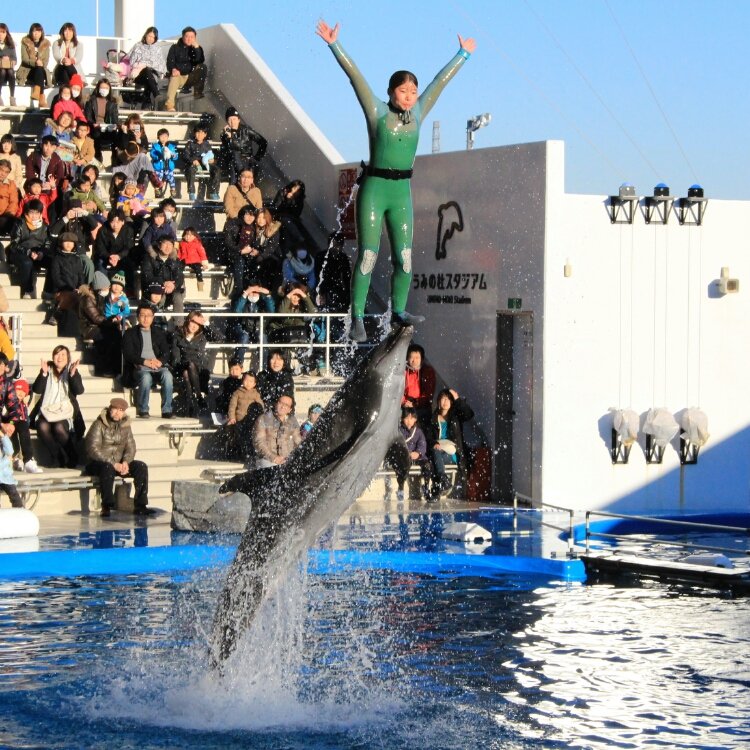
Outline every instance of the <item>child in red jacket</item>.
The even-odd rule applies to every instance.
[[[202,291],[204,287],[202,271],[207,268],[209,264],[205,250],[195,228],[191,227],[186,227],[183,232],[182,239],[179,243],[178,259],[191,268],[196,275],[198,291]]]
[[[42,217],[45,224],[50,224],[49,219],[48,210],[50,205],[54,203],[58,195],[57,187],[53,178],[49,179],[47,185],[49,189],[45,189],[45,185],[40,179],[32,177],[26,180],[24,186],[25,194],[23,198],[19,203],[16,215],[17,219],[23,216],[25,205],[30,201],[36,199],[41,201],[43,205]]]

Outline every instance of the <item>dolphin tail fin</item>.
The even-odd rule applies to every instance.
[[[402,476],[406,476],[411,465],[411,461],[408,449],[406,443],[400,434],[389,448],[386,457],[385,461],[396,471],[397,477]]]

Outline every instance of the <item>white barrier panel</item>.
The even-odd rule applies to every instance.
[[[24,537],[34,537],[38,535],[39,531],[39,521],[36,515],[32,511],[21,508],[11,508],[7,509],[0,509],[0,539],[6,539]]]

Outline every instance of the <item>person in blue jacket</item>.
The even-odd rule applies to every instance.
[[[162,198],[166,192],[166,186],[168,183],[170,190],[170,196],[174,197],[175,191],[175,177],[174,172],[178,154],[177,146],[174,142],[169,140],[169,131],[165,128],[161,128],[157,133],[157,140],[153,145],[150,151],[150,155],[154,170],[157,176],[162,183],[162,187],[156,191],[157,198]]]

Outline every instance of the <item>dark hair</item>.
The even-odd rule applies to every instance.
[[[146,38],[149,33],[154,33],[155,38],[154,43],[158,42],[159,37],[159,33],[157,27],[151,26],[146,29],[141,40],[141,44],[147,44]]]
[[[109,89],[109,94],[105,97],[107,101],[114,101],[112,90],[112,86],[110,82],[105,78],[101,78],[97,80],[94,86],[94,95],[99,97],[99,89],[101,85],[106,85]]]
[[[27,36],[30,39],[32,39],[32,33],[35,31],[40,31],[41,35],[39,41],[40,43],[44,40],[45,36],[43,26],[39,23],[32,23],[29,28]]]
[[[67,346],[60,344],[53,348],[52,353],[52,360],[49,361],[50,366],[51,364],[50,370],[55,377],[57,377],[55,364],[53,360],[56,355],[62,351],[65,351],[67,355],[67,361],[66,368],[70,365],[72,358],[70,350]]]
[[[124,212],[122,208],[112,208],[107,215],[107,223],[111,222],[113,219],[117,218],[124,222],[126,221],[126,217]]]
[[[93,170],[95,174],[94,181],[99,178],[99,170],[97,166],[93,164],[87,164],[81,171],[82,174],[90,170]]]
[[[6,132],[0,139],[0,146],[6,143],[11,143],[11,149],[10,153],[13,154],[17,153],[17,149],[15,140],[12,134]]]
[[[91,125],[90,124],[87,120],[83,119],[80,119],[76,121],[75,122],[76,129],[82,126],[84,126],[90,130],[91,129]]]
[[[240,209],[238,213],[237,218],[240,224],[244,224],[244,220],[247,215],[252,215],[254,221],[255,217],[255,209],[253,205],[249,204],[244,206]]]
[[[300,187],[298,192],[293,199],[294,200],[300,202],[304,200],[305,196],[305,184],[301,179],[296,179],[286,185],[284,189],[284,193],[285,199],[288,199],[286,194],[294,187]]]
[[[408,355],[414,352],[419,353],[424,363],[425,357],[425,353],[424,348],[420,345],[415,343],[411,343],[407,349],[406,355],[408,360]]]
[[[150,215],[152,219],[157,216],[160,216],[165,217],[165,213],[164,209],[158,206],[151,211]]]
[[[36,211],[43,214],[44,209],[44,205],[41,200],[37,199],[31,199],[24,205],[23,212],[25,215],[32,211]]]
[[[436,412],[440,410],[440,403],[444,395],[449,398],[451,405],[451,409],[455,401],[455,399],[449,388],[444,388],[437,394],[435,410]]]
[[[155,314],[157,308],[150,302],[148,300],[142,299],[138,304],[136,309],[138,313],[142,310],[146,309]]]
[[[9,365],[9,360],[6,354],[2,352],[0,352],[0,364],[4,364],[7,368]]]
[[[125,124],[128,129],[132,124],[137,124],[143,128],[143,123],[140,114],[136,112],[132,112],[127,116]]]
[[[165,242],[169,242],[173,244],[174,246],[175,242],[174,239],[169,235],[162,235],[158,240],[158,247],[161,248],[161,247]]]
[[[76,181],[74,186],[77,189],[81,188],[84,183],[88,183],[91,184],[92,182],[91,178],[80,172],[78,178]]]
[[[199,236],[197,231],[195,227],[191,225],[184,228],[182,233],[184,238],[184,234],[189,232],[196,236],[197,237]]]
[[[43,183],[42,180],[36,177],[31,177],[26,179],[23,186],[25,193],[29,193],[31,188],[35,183],[43,187]]]
[[[243,379],[246,376],[250,376],[257,379],[257,374],[254,370],[248,369],[248,370],[243,372],[242,375]],[[230,366],[233,364],[237,364],[241,365],[243,363],[239,362],[233,362],[229,364],[231,365]]]
[[[229,365],[229,368],[236,366],[238,366],[242,367],[243,363],[243,359],[233,358],[229,361],[228,367]]]
[[[393,73],[389,79],[388,90],[389,96],[398,86],[408,82],[414,83],[414,85],[418,87],[418,81],[416,75],[410,71],[406,70],[400,70]]]
[[[6,33],[6,37],[5,44],[11,48],[15,49],[15,45],[11,35],[10,31],[5,23],[0,23],[0,30],[5,31]]]
[[[78,44],[77,34],[75,25],[71,22],[65,22],[61,27],[59,33],[60,40],[62,40],[64,31],[68,30],[72,30],[73,34],[71,41],[71,43],[77,46]]]
[[[181,37],[185,35],[186,33],[191,32],[197,34],[195,27],[189,26],[184,27],[181,32]]]
[[[416,409],[412,406],[408,407],[402,407],[401,412],[401,419],[407,416],[412,416],[416,418],[417,417],[417,413]]]
[[[59,142],[56,136],[49,134],[41,137],[41,145],[50,144],[57,146]]]
[[[165,134],[169,137],[169,131],[165,128],[160,128],[157,132],[157,138],[161,137],[161,135]]]
[[[165,209],[166,206],[172,206],[177,211],[177,205],[175,201],[170,197],[164,199],[158,204],[160,208]]]
[[[3,168],[12,169],[12,166],[9,160],[0,158],[0,168]]]
[[[286,367],[286,358],[283,350],[279,348],[274,348],[269,351],[267,357],[267,364],[270,365],[270,360],[275,356],[280,356],[284,363],[284,367]]]
[[[209,131],[209,128],[206,122],[201,121],[194,126],[193,131],[194,134],[199,131],[203,132],[208,135]]]

